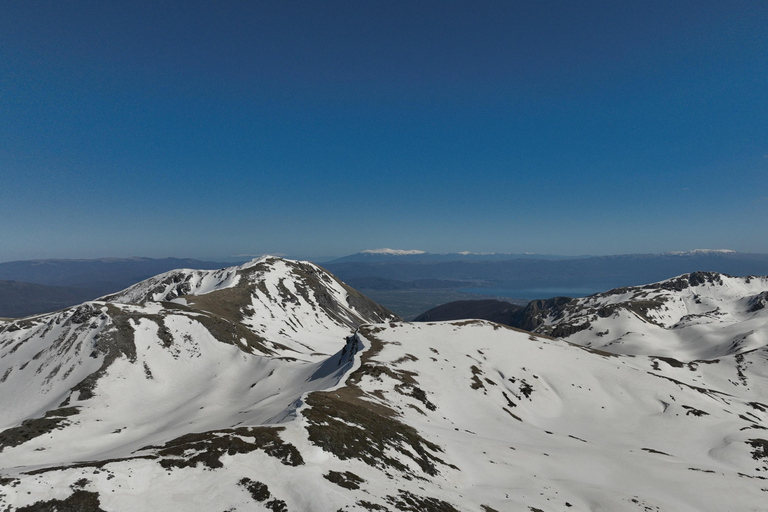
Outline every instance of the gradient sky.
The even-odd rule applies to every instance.
[[[341,255],[378,247],[448,251],[608,254],[715,248],[768,253],[768,2],[762,1],[330,1],[2,1],[0,11],[0,260],[118,256],[219,258],[269,252],[301,257]]]

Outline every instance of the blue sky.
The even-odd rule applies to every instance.
[[[768,6],[766,2],[376,1],[59,2],[6,0],[0,4],[0,234],[0,261],[35,258],[129,256],[222,258],[242,254],[279,253],[300,257],[342,255],[377,247],[447,251],[608,254],[715,248],[768,253]]]

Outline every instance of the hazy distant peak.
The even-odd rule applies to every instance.
[[[464,261],[497,261],[517,259],[538,259],[549,260],[572,259],[581,259],[582,257],[526,253],[524,254],[465,251],[450,253],[433,253],[420,250],[400,250],[384,248],[384,249],[365,250],[354,254],[334,259],[327,263],[368,263],[395,262],[399,263],[416,261],[423,262],[429,261],[433,262]]]
[[[364,250],[360,253],[373,254],[377,254],[400,255],[412,255],[425,254],[425,251],[419,250],[402,250],[386,248],[382,248],[380,249]]]
[[[665,253],[671,255],[679,255],[686,256],[691,255],[714,254],[734,254],[738,252],[730,249],[695,249],[688,251],[673,251]]]

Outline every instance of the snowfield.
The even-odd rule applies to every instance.
[[[768,354],[766,347],[766,278],[688,275],[644,288],[616,290],[577,301],[544,319],[541,329],[590,325],[560,339],[477,320],[416,324],[401,322],[312,264],[267,257],[248,266],[211,272],[186,270],[167,273],[100,300],[57,313],[0,324],[0,510],[81,510],[462,511],[764,511],[768,482]],[[639,335],[620,338],[611,333],[626,330]]]
[[[563,337],[572,342],[620,354],[653,355],[673,358],[683,361],[710,360],[729,355],[747,352],[768,345],[768,317],[765,307],[768,302],[768,277],[733,277],[720,274],[699,272],[685,275],[666,281],[645,286],[619,289],[574,300],[562,311],[547,317],[537,332],[553,333],[553,327],[574,326],[583,328]]]

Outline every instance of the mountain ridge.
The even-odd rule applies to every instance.
[[[436,261],[410,261],[420,255],[379,255],[392,261],[330,261],[321,265],[364,292],[373,295],[386,306],[409,318],[427,309],[452,300],[471,297],[470,293],[529,300],[571,293],[573,289],[583,289],[585,293],[658,281],[693,270],[717,271],[733,275],[768,275],[768,255],[739,253],[728,250],[694,250],[652,255],[629,255],[569,257],[524,254],[515,259],[506,259],[509,255],[475,255],[460,253],[439,255]],[[35,260],[0,263],[0,279],[26,283],[29,292],[35,289],[32,284],[63,287],[12,296],[13,288],[0,286],[0,297],[7,295],[8,301],[0,301],[0,317],[15,317],[48,312],[119,291],[144,279],[178,268],[217,269],[231,267],[231,263],[211,262],[178,258],[157,259],[135,257],[131,258],[103,258],[95,260]],[[55,303],[49,303],[50,297],[60,297]],[[483,257],[499,259],[482,261]]]
[[[501,261],[426,261],[330,262],[323,265],[342,279],[365,278],[375,277],[395,280],[410,281],[417,279],[431,279],[465,281],[475,282],[478,289],[486,288],[490,290],[502,288],[510,289],[543,288],[594,288],[599,290],[657,282],[694,270],[719,272],[737,276],[768,274],[768,255],[724,252],[696,252],[692,254],[653,254],[594,256],[576,259],[554,260],[519,259]]]
[[[0,263],[0,317],[23,317],[28,315],[46,313],[67,307],[111,293],[119,291],[126,287],[165,271],[185,267],[192,267],[202,269],[216,269],[230,266],[230,264],[197,260],[186,258],[167,258],[161,259],[134,257],[128,258],[70,259],[42,259],[6,262]],[[2,283],[3,280],[18,283],[13,285]]]
[[[440,261],[492,261],[516,259],[542,259],[547,260],[552,259],[556,260],[565,259],[579,259],[589,256],[566,256],[550,254],[526,253],[479,253],[467,251],[444,253],[435,253],[419,250],[410,250],[388,249],[382,249],[364,250],[357,253],[336,258],[323,263],[334,264],[348,262],[397,262],[410,261],[417,262]]]
[[[708,361],[661,353],[670,332],[660,327],[645,354],[629,354],[624,344],[600,344],[597,330],[578,330],[590,340],[562,339],[479,320],[406,323],[354,293],[316,264],[267,258],[229,269],[171,271],[109,296],[52,314],[0,322],[0,403],[8,415],[0,419],[0,506],[9,512],[70,507],[81,511],[145,509],[315,511],[450,511],[612,510],[617,512],[759,510],[764,501],[768,415],[768,341],[713,355]],[[768,327],[753,320],[768,317],[768,278],[743,279],[696,272],[665,283],[608,292],[599,298],[542,302],[539,327],[580,326],[589,314],[613,326],[642,319],[635,309],[656,322],[673,327],[685,313],[679,301],[690,299],[690,306],[708,312],[716,299],[724,314],[701,318],[676,329],[721,325],[749,313],[755,332],[766,333]],[[610,304],[615,309],[603,317],[597,312]],[[658,307],[642,309],[643,301],[658,303]],[[564,306],[559,317],[547,308]]]

